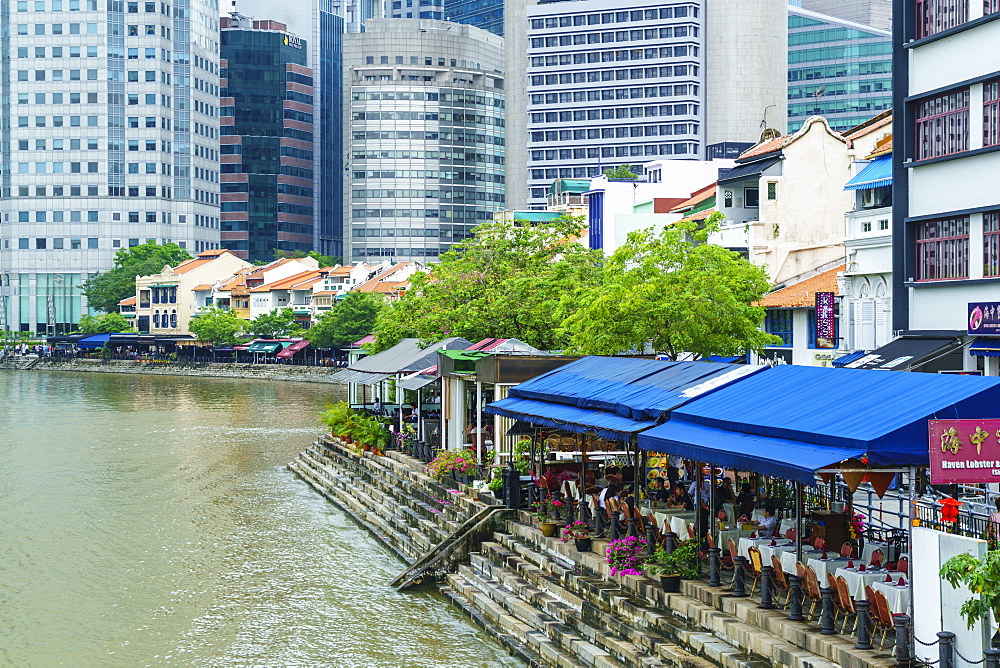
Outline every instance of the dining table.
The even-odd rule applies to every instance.
[[[770,544],[774,538],[763,538],[753,537],[753,538],[749,537],[742,537],[739,539],[738,548],[739,556],[749,559],[749,548],[753,546],[759,549],[763,546],[770,546]],[[766,562],[768,564],[770,563],[769,558],[770,553],[768,553],[768,558]],[[762,551],[762,563],[764,555]],[[783,540],[778,542],[788,542]]]
[[[824,560],[821,553],[818,557],[810,558],[806,563],[807,567],[812,569],[816,573],[818,582],[822,588],[828,586],[828,580],[827,575],[835,572],[839,568],[845,567],[850,561],[850,559],[837,556],[833,553],[828,552],[828,558]]]
[[[862,551],[862,561],[867,564],[871,562],[871,555],[877,550],[881,550],[883,554],[883,564],[888,562],[889,553],[888,544],[883,542],[871,541],[866,541]]]
[[[904,580],[900,585],[898,576],[891,582],[880,581],[872,584],[873,590],[879,591],[885,595],[889,608],[890,614],[908,614],[910,605],[911,596],[909,583]]]
[[[885,580],[887,575],[897,582],[900,577],[905,578],[905,574],[899,572],[867,568],[863,571],[859,570],[859,565],[852,568],[842,567],[835,570],[835,577],[844,577],[847,583],[849,592],[854,600],[866,600],[865,587]]]
[[[780,559],[781,554],[785,552],[794,552],[796,548],[795,543],[781,539],[776,541],[776,545],[771,545],[771,541],[757,545],[761,555],[763,565],[771,566],[771,557],[776,556]]]
[[[807,546],[803,546],[802,556],[801,559],[797,559],[795,550],[787,551],[782,552],[779,558],[784,572],[793,575],[797,574],[796,562],[805,565],[812,559],[817,559],[822,556],[822,551],[811,549]],[[825,582],[821,582],[820,587],[826,586]]]
[[[731,540],[738,545],[740,538],[747,538],[756,531],[752,529],[744,529],[736,527],[731,528],[729,526],[719,530],[719,539],[718,544],[724,551],[728,549],[728,541]]]

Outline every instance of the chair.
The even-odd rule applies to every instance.
[[[728,547],[729,557],[734,567],[734,575],[732,580],[731,585],[735,583],[736,575],[735,570],[735,566],[739,557],[737,547],[735,541],[731,538],[729,538],[727,543]]]
[[[823,537],[817,536],[814,541],[813,546],[815,550],[821,550],[821,551],[825,549],[825,541]]]
[[[903,556],[899,558],[896,566],[896,570],[903,573],[909,578],[908,565],[909,561],[908,557]]]
[[[883,629],[884,624],[878,612],[877,592],[869,585],[865,587],[865,594],[869,604],[869,620],[872,625],[874,633]]]
[[[873,590],[875,602],[875,616],[878,618],[879,624],[883,632],[882,639],[880,646],[884,649],[887,636],[889,631],[893,630],[893,616],[890,612],[887,600],[885,596],[881,591]]]
[[[839,614],[844,612],[844,606],[843,606],[837,585],[836,579],[832,573],[827,573],[826,577],[828,589],[832,590],[834,607],[834,624],[836,625],[837,618]]]
[[[870,565],[876,567],[881,567],[884,559],[884,553],[879,548],[872,553],[870,560]]]
[[[836,577],[836,585],[840,601],[848,615],[845,618],[845,623],[841,633],[846,632],[848,618],[853,615],[856,623],[856,608],[853,597],[850,594],[848,584],[846,580],[843,576]]]
[[[840,556],[844,558],[851,558],[853,554],[853,546],[848,542],[844,542],[840,549]]]
[[[808,614],[811,616],[815,613],[816,605],[821,604],[822,598],[817,577],[815,571],[810,568],[804,568],[806,585],[805,589],[807,596],[811,601],[811,606]]]
[[[687,531],[689,539],[690,540],[694,540],[696,539],[695,532],[693,525],[689,524],[687,524]]]
[[[795,540],[794,535],[795,537],[795,533],[793,529],[787,529],[784,535],[785,538],[789,540]]]
[[[750,596],[752,596],[755,590],[756,586],[760,579],[762,574],[762,560],[759,549],[755,546],[751,546],[748,551],[749,553],[749,562],[751,574],[753,575],[754,580],[751,587]]]
[[[771,555],[771,561],[774,572],[774,576],[773,580],[777,587],[778,591],[778,603],[782,608],[790,597],[790,586],[779,559],[776,555]],[[787,594],[786,601],[781,600],[782,594]]]

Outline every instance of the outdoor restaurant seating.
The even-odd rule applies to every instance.
[[[845,558],[852,558],[854,548],[849,542],[845,542],[841,547],[840,551],[840,555]]]
[[[877,568],[881,567],[884,557],[884,553],[879,549],[874,551],[871,555],[869,563],[873,566]]]
[[[875,611],[873,617],[876,621],[876,628],[882,631],[882,640],[880,645],[884,647],[886,638],[889,632],[893,630],[893,621],[885,595],[881,592],[877,590],[873,590],[874,604],[871,609]]]
[[[847,582],[843,577],[836,577],[834,580],[837,592],[837,596],[836,600],[839,600],[841,607],[845,613],[844,627],[842,628],[841,633],[846,632],[848,621],[853,617],[856,624],[856,607],[853,599],[849,594]],[[854,627],[852,625],[852,632]]]
[[[901,556],[897,562],[896,566],[896,570],[903,573],[909,578],[909,558],[906,556]]]
[[[774,572],[774,582],[778,591],[778,605],[782,607],[785,603],[781,601],[782,595],[787,595],[786,601],[791,595],[790,586],[780,562],[777,556],[771,555],[771,561]]]
[[[752,596],[756,588],[756,586],[762,575],[762,563],[760,551],[756,546],[751,546],[748,551],[749,553],[749,565],[750,571],[753,577],[753,582],[751,587],[750,594]]]

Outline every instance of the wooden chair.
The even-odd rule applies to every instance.
[[[783,607],[791,596],[790,585],[784,572],[779,558],[775,555],[771,555],[771,562],[774,572],[774,576],[773,580],[778,590],[778,605]],[[786,601],[782,601],[781,596],[787,594]]]
[[[876,567],[881,567],[884,560],[884,554],[881,549],[876,549],[872,554],[870,560],[870,565]]]
[[[844,606],[841,600],[840,594],[837,585],[836,579],[832,573],[827,573],[827,586],[832,591],[834,607],[834,625],[836,626],[838,615],[845,612]]]
[[[785,534],[785,539],[792,541],[797,541],[797,532],[793,529],[788,529]]]
[[[851,558],[853,554],[853,546],[848,542],[844,542],[840,549],[840,556],[844,558]]]
[[[754,579],[750,591],[750,596],[752,596],[755,590],[756,586],[760,579],[762,574],[762,559],[759,550],[756,546],[751,546],[748,551],[749,553],[749,561],[750,571]]]
[[[881,591],[873,590],[875,601],[875,616],[878,618],[879,624],[883,632],[882,639],[880,645],[884,649],[887,636],[889,632],[894,630],[893,617],[889,609],[889,605],[885,596]]]
[[[737,562],[737,558],[739,557],[737,546],[735,542],[732,538],[729,538],[727,542],[728,549],[731,561],[734,566],[734,572],[735,570],[735,566]],[[735,571],[731,584],[735,584],[736,574]]]
[[[883,630],[883,622],[878,613],[877,592],[869,585],[865,587],[865,594],[869,604],[869,620],[873,628],[873,633],[872,637],[874,638],[874,633]]]
[[[825,541],[823,537],[817,536],[814,541],[813,545],[814,549],[823,551],[825,548]]]
[[[901,556],[897,562],[896,570],[903,573],[909,578],[908,567],[909,559],[905,556]]]
[[[846,632],[847,624],[848,620],[853,616],[856,623],[856,608],[854,600],[849,591],[849,587],[846,579],[842,576],[836,577],[836,585],[840,600],[847,615],[841,633]]]
[[[696,539],[695,532],[693,525],[689,524],[687,524],[687,528],[688,538],[690,540],[694,540]]]
[[[804,592],[811,604],[808,616],[813,616],[817,605],[821,603],[822,599],[817,577],[815,571],[810,568],[803,567],[803,571],[805,576],[804,583]]]

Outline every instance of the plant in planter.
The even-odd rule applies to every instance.
[[[330,403],[323,412],[319,416],[320,422],[326,426],[334,436],[343,437],[350,426],[353,418],[353,413],[348,403],[343,401],[335,404]]]
[[[959,611],[971,630],[979,620],[988,625],[991,611],[994,618],[1000,620],[1000,551],[994,550],[986,553],[985,559],[981,559],[972,554],[964,553],[952,557],[945,562],[940,571],[940,576],[954,588],[964,584],[971,592],[973,596],[964,602]],[[994,646],[999,642],[994,632]],[[988,629],[995,632],[997,629]]]
[[[440,481],[452,473],[463,475],[470,475],[476,471],[476,454],[468,450],[456,451],[441,450],[425,467],[425,473]]]
[[[577,552],[590,552],[592,545],[592,538],[590,526],[585,522],[578,520],[564,526],[562,533],[562,541],[567,543],[570,539],[574,541]]]
[[[646,539],[628,536],[611,541],[608,546],[606,552],[607,563],[611,566],[610,575],[643,575],[642,569],[646,560],[645,555],[647,547]]]
[[[653,577],[659,576],[664,592],[675,593],[680,590],[680,580],[697,578],[699,574],[699,553],[696,541],[689,541],[679,542],[672,553],[667,553],[663,547],[659,547],[649,559],[645,566],[646,574]]]
[[[535,519],[539,524],[543,536],[548,537],[555,536],[558,525],[555,519],[557,508],[563,505],[562,502],[546,497],[541,501],[533,504],[534,508],[533,515]]]

